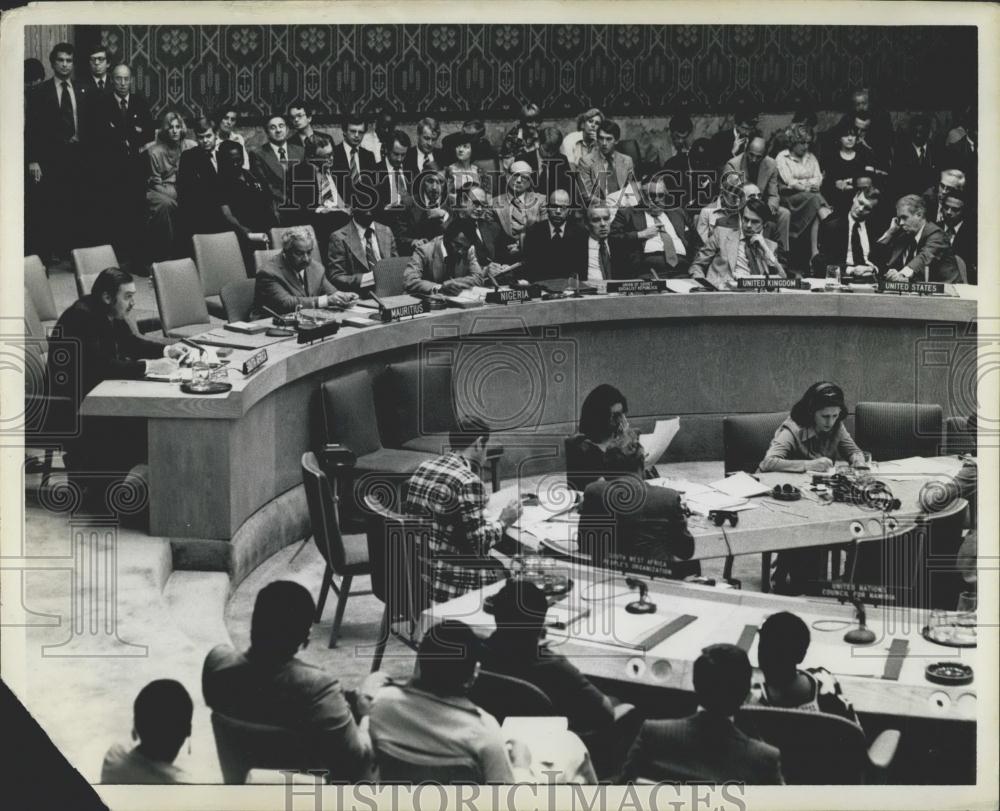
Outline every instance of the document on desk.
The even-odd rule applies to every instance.
[[[685,502],[690,510],[696,514],[706,516],[713,510],[723,510],[735,512],[752,509],[757,506],[744,499],[712,491],[710,491],[699,495],[685,498]]]
[[[639,440],[646,454],[645,465],[649,467],[656,464],[663,455],[678,432],[680,427],[679,417],[667,420],[657,420],[652,433],[639,435]]]
[[[874,473],[876,477],[891,481],[903,481],[923,477],[929,478],[954,477],[961,469],[963,465],[962,460],[955,456],[942,456],[940,457],[912,457],[903,459],[879,462]]]
[[[690,498],[714,492],[710,486],[702,483],[681,479],[674,479],[662,477],[647,480],[647,483],[652,486],[666,488],[674,490],[682,495]]]
[[[771,488],[756,479],[743,471],[740,471],[723,479],[713,482],[709,486],[719,493],[743,499],[747,499],[770,492]]]

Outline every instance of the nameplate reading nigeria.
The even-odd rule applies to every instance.
[[[261,349],[245,361],[242,367],[242,372],[244,376],[249,376],[258,370],[268,360],[268,354],[266,349]]]
[[[908,293],[912,293],[928,295],[943,295],[945,292],[945,283],[941,282],[927,282],[915,281],[905,282],[884,281],[880,287],[883,292]]]
[[[756,277],[752,278],[744,278],[736,279],[738,290],[746,290],[779,289],[783,288],[790,289],[800,289],[800,283],[798,279],[792,278],[760,278]]]
[[[381,299],[384,306],[380,309],[380,317],[383,322],[387,322],[405,317],[410,317],[422,314],[428,310],[428,306],[425,301],[406,295],[386,297]]]
[[[513,302],[517,302],[526,301],[531,299],[530,291],[526,288],[514,288],[512,289],[504,289],[488,292],[485,297],[485,301],[490,304],[505,304]]]
[[[625,295],[637,295],[664,292],[667,288],[666,280],[658,279],[630,279],[628,280],[610,280],[606,283],[607,294],[615,293]]]

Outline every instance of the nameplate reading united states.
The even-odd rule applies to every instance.
[[[632,279],[628,280],[612,280],[607,282],[607,292],[628,295],[634,295],[665,292],[666,288],[666,281],[661,279]]]
[[[486,294],[485,301],[490,304],[504,304],[512,302],[519,302],[532,299],[528,288],[513,288],[509,289],[492,291]]]
[[[268,358],[268,354],[266,349],[261,349],[245,361],[242,366],[242,372],[244,376],[248,376],[252,374],[265,364]]]
[[[885,292],[906,293],[941,295],[945,294],[945,283],[941,282],[924,282],[920,281],[912,282],[905,282],[884,281],[880,289]]]
[[[791,278],[770,278],[737,278],[737,290],[782,289],[800,289],[800,283],[798,279]]]

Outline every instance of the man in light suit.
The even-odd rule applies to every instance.
[[[608,195],[625,189],[629,182],[634,179],[634,164],[630,157],[619,152],[615,148],[621,136],[620,128],[615,122],[605,119],[600,125],[597,136],[598,150],[596,155],[592,154],[581,159],[578,168],[581,194],[585,195],[588,202],[595,199],[606,199]]]
[[[752,671],[746,652],[733,644],[716,644],[703,649],[693,668],[694,689],[701,709],[693,715],[680,719],[645,721],[628,754],[624,770],[624,779],[630,781],[640,777],[660,781],[723,783],[736,782],[752,785],[783,785],[778,748],[749,737],[734,725],[733,718],[749,692]]]
[[[323,266],[313,259],[312,253],[314,245],[313,238],[309,231],[301,227],[291,227],[282,234],[282,252],[270,258],[258,272],[256,276],[254,300],[254,311],[262,317],[268,314],[264,307],[280,314],[293,313],[297,307],[316,309],[331,307],[345,307],[358,298],[354,293],[337,291],[326,278]]]
[[[349,223],[332,234],[329,239],[326,278],[338,290],[361,294],[363,277],[374,270],[375,264],[382,259],[398,256],[395,240],[391,230],[387,226],[374,222],[372,212],[356,207]]]
[[[959,283],[963,282],[949,239],[941,227],[926,220],[926,212],[924,200],[916,194],[905,195],[897,201],[896,208],[897,215],[891,222],[889,228],[873,247],[873,258],[876,264],[884,270],[886,281],[921,281]]]
[[[628,256],[626,261],[631,276],[654,275],[659,278],[686,277],[693,253],[692,237],[688,232],[683,214],[680,209],[667,209],[668,194],[665,182],[661,179],[653,179],[644,185],[642,192],[644,205],[619,209],[611,226],[611,236],[617,240],[620,247]]]
[[[309,210],[300,208],[294,190],[295,168],[299,166],[311,167],[304,163],[305,154],[303,147],[288,143],[288,128],[283,115],[271,115],[265,123],[266,143],[250,151],[250,171],[256,181],[270,191],[275,218],[284,227],[301,223]]]
[[[748,200],[742,210],[742,228],[717,227],[711,234],[691,263],[689,275],[694,278],[703,278],[720,290],[736,289],[736,278],[752,276],[769,275],[785,278],[785,272],[778,258],[779,247],[777,243],[764,237],[763,232],[765,225],[772,217],[770,208],[761,199]]]
[[[458,295],[462,290],[475,286],[482,286],[487,280],[476,258],[472,223],[464,218],[453,218],[446,227],[442,235],[420,245],[416,248],[404,273],[404,288],[412,295],[431,295],[439,292],[445,295]]]
[[[771,209],[773,214],[782,247],[787,251],[789,247],[789,236],[790,214],[789,210],[780,206],[780,197],[778,189],[778,172],[775,160],[766,155],[766,141],[762,136],[756,136],[751,139],[745,152],[733,157],[725,163],[723,174],[730,171],[738,172],[745,183],[755,184],[761,191],[762,197]]]
[[[483,269],[491,265],[501,265],[510,263],[510,249],[512,241],[503,230],[491,208],[489,196],[481,186],[472,186],[466,196],[466,206],[462,214],[472,222],[474,235],[474,246],[478,262]]]

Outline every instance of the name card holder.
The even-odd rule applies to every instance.
[[[496,290],[489,292],[485,295],[485,302],[488,304],[508,304],[512,302],[518,303],[531,300],[533,297],[531,288],[525,287],[516,287],[509,289]]]
[[[740,278],[736,279],[737,285],[737,290],[745,290],[757,292],[775,292],[782,289],[791,289],[795,290],[810,289],[809,284],[799,279],[789,278],[772,277],[770,278]]]
[[[629,279],[627,280],[607,280],[606,285],[606,292],[610,294],[615,293],[623,295],[644,295],[654,293],[664,293],[667,289],[667,281],[662,279]]]
[[[385,297],[380,300],[384,306],[380,309],[377,317],[384,323],[401,320],[399,319],[419,315],[430,311],[430,305],[427,300],[405,295]]]
[[[244,377],[248,377],[260,369],[268,361],[268,354],[266,349],[261,349],[244,362],[241,370]]]
[[[334,334],[339,330],[340,326],[339,322],[333,318],[327,321],[313,326],[298,326],[297,343],[302,344],[311,343],[318,340],[322,340],[329,336]]]
[[[902,282],[892,281],[888,281],[883,278],[879,280],[878,292],[883,293],[908,294],[929,295],[944,295],[945,291],[945,283],[941,282],[906,281]]]

